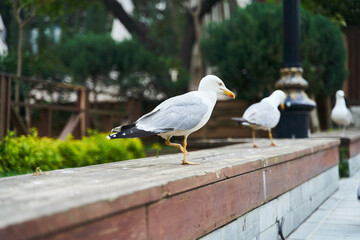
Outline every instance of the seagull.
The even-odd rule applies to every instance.
[[[279,90],[275,90],[270,96],[263,99],[260,102],[253,104],[249,107],[245,111],[242,118],[231,118],[234,120],[243,125],[248,127],[252,129],[253,146],[258,147],[255,142],[255,130],[263,130],[268,131],[271,142],[270,146],[277,146],[273,141],[271,130],[273,128],[277,125],[280,119],[280,112],[278,109],[279,104],[283,110],[284,108],[284,101],[287,95],[283,91]]]
[[[157,106],[155,109],[139,118],[137,121],[131,124],[117,127],[111,130],[111,132],[115,132],[106,137],[109,139],[124,138],[131,138],[154,135],[157,135],[165,139],[166,145],[176,147],[184,154],[182,164],[198,164],[187,161],[186,156],[188,153],[186,149],[187,145],[187,139],[190,134],[198,130],[206,124],[210,117],[217,100],[217,94],[219,93],[224,94],[234,99],[235,97],[234,93],[227,89],[223,81],[215,75],[207,75],[201,80],[197,91],[192,91],[185,94],[173,97],[166,100]],[[183,145],[175,143],[171,143],[170,140],[172,136],[184,136]]]
[[[338,125],[343,127],[344,128],[350,125],[353,121],[352,115],[350,111],[346,106],[345,100],[344,97],[345,96],[344,91],[340,90],[339,89],[336,93],[336,100],[335,107],[332,109],[331,116],[332,121]]]

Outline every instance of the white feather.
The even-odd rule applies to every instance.
[[[346,127],[350,125],[353,121],[352,115],[350,111],[346,106],[345,100],[344,97],[344,93],[342,90],[338,90],[336,93],[336,101],[335,106],[332,111],[331,114],[331,118],[333,122],[342,127]]]
[[[269,130],[277,125],[279,121],[280,117],[280,112],[277,107],[282,103],[283,103],[286,97],[285,93],[280,90],[275,90],[270,96],[263,99],[258,103],[256,103],[247,108],[243,115],[243,119],[247,121],[242,123],[243,125],[248,126],[256,130],[260,129],[263,130]]]

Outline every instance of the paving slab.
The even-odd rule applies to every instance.
[[[357,199],[356,194],[356,190],[360,183],[360,171],[358,171],[350,178],[344,178],[339,181],[339,190],[336,192],[328,199],[303,223],[286,239],[288,240],[360,240],[360,203]]]

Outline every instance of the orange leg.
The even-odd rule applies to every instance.
[[[171,143],[170,140],[171,137],[168,137],[165,142],[167,144],[165,145],[176,147],[184,154],[184,159],[183,157],[182,165],[195,165],[199,163],[196,163],[188,162],[186,158],[187,151],[186,149],[187,141],[187,137],[184,138],[184,148],[181,144]]]
[[[278,146],[274,143],[273,139],[272,134],[270,129],[269,132],[269,137],[271,142],[270,146]]]
[[[186,150],[187,144],[187,136],[184,136],[183,145],[184,151],[185,149],[185,153],[187,156],[188,153],[187,148]]]
[[[252,133],[253,145],[254,148],[258,148],[258,147],[255,142],[255,130],[252,130]]]

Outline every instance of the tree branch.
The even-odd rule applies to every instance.
[[[192,48],[196,39],[195,36],[195,31],[194,22],[191,14],[189,9],[187,7],[187,10],[185,14],[186,22],[186,28],[187,32],[184,35],[184,39],[183,37],[181,56],[181,65],[187,69],[190,69],[190,65],[191,55]],[[200,12],[198,16],[200,22],[206,13],[208,13],[216,3],[220,2],[220,0],[202,0],[201,3]]]
[[[137,35],[146,48],[150,50],[154,50],[155,46],[155,43],[149,38],[148,34],[148,30],[146,26],[136,21],[130,16],[128,14],[124,9],[120,3],[119,3],[115,0],[103,0],[105,6],[109,12],[113,14],[113,16],[119,20],[131,34],[133,34]]]
[[[32,20],[35,16],[35,9],[34,9],[32,11],[31,9],[30,17],[29,15],[26,19],[25,17],[22,24],[23,27]]]

